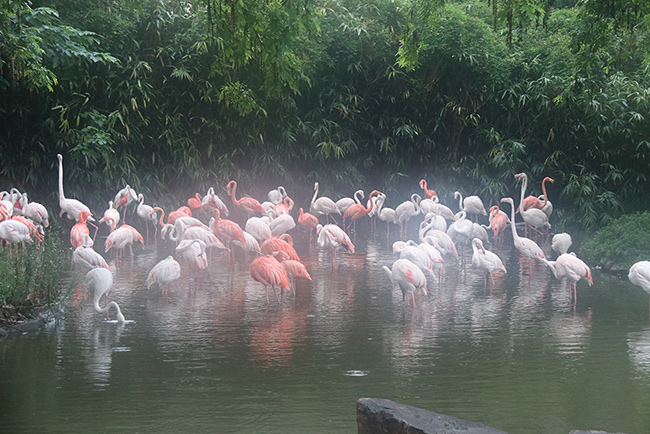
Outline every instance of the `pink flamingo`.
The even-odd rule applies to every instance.
[[[86,222],[90,214],[87,211],[83,210],[79,212],[79,221],[72,228],[70,232],[70,241],[74,249],[82,245],[82,241],[83,235],[89,235],[89,230]]]
[[[243,197],[238,200],[236,198],[236,193],[237,185],[236,181],[232,180],[227,184],[226,189],[227,193],[231,195],[232,200],[235,205],[236,206],[245,212],[250,215],[259,214],[266,214],[266,213],[261,205],[256,199],[249,197]]]
[[[424,191],[423,195],[424,199],[431,199],[434,197],[438,197],[436,190],[428,189],[427,182],[425,179],[423,179],[419,181],[420,188]]]
[[[268,304],[269,301],[268,296],[268,287],[273,288],[275,294],[275,286],[280,286],[282,292],[289,290],[290,286],[287,273],[285,269],[277,259],[272,255],[266,255],[257,258],[251,263],[250,270],[251,277],[256,281],[264,285]],[[280,301],[276,292],[276,297],[280,303]]]

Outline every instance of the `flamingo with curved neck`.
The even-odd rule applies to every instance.
[[[227,185],[226,190],[228,194],[230,194],[233,202],[236,206],[248,214],[266,214],[265,210],[257,200],[253,198],[249,197],[243,197],[238,200],[236,197],[237,181],[231,180]]]
[[[71,219],[79,220],[79,212],[83,210],[87,211],[89,215],[88,220],[90,221],[94,221],[92,214],[87,206],[81,202],[75,199],[69,199],[65,197],[63,185],[63,164],[62,162],[63,158],[61,154],[57,154],[58,164],[58,181],[59,199],[59,203],[61,210],[59,216],[63,218],[63,214],[67,214],[68,219],[73,220]]]
[[[500,202],[510,204],[511,208],[511,217],[510,222],[513,238],[513,242],[515,247],[522,255],[528,259],[530,270],[532,272],[532,258],[541,261],[546,259],[544,253],[540,247],[532,240],[518,235],[515,223],[515,210],[513,198],[502,198]]]
[[[123,315],[119,306],[116,302],[111,301],[106,305],[103,308],[99,306],[99,302],[102,296],[108,292],[112,286],[113,282],[113,276],[111,271],[105,268],[92,268],[86,275],[84,283],[93,294],[93,305],[96,312],[109,314],[108,313],[111,307],[115,308],[117,312],[116,314],[118,323],[123,324],[126,322],[124,315]]]

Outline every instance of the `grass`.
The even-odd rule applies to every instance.
[[[62,245],[61,238],[53,234],[48,234],[42,244],[35,243],[11,248],[3,245],[0,249],[0,321],[11,322],[15,320],[32,316],[35,310],[52,307],[58,304],[66,297],[66,293],[61,288],[60,283],[66,269],[68,257]]]

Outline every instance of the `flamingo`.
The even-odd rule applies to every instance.
[[[234,240],[233,243],[236,246],[240,247],[246,254],[251,253],[258,255],[262,253],[260,245],[255,237],[249,233],[244,230],[244,236],[247,243],[243,244],[237,240]]]
[[[293,200],[289,197],[286,197],[283,202],[280,203],[275,205],[273,209],[274,213],[279,216],[283,215],[287,215],[291,214],[294,204]],[[268,210],[267,213],[268,215]]]
[[[155,229],[154,238],[155,239],[157,235],[157,228],[156,224],[157,220],[156,214],[153,207],[144,203],[144,197],[141,192],[137,197],[138,203],[136,210],[136,215],[144,221],[146,229],[146,238],[148,243],[149,230],[148,229],[149,223],[151,223]]]
[[[403,245],[393,245],[394,252],[397,251],[400,255],[400,259],[407,259],[416,265],[426,276],[430,277],[432,281],[436,278],[433,272],[433,260],[425,250],[421,248],[414,241],[410,240]]]
[[[351,253],[355,253],[355,248],[346,232],[335,224],[328,224],[324,226],[319,224],[317,227],[317,232],[318,236],[317,245],[321,248],[327,248],[331,251],[332,264],[335,269],[338,268],[337,256],[336,251],[339,248],[344,248]]]
[[[628,278],[631,283],[635,285],[640,286],[646,293],[650,294],[650,261],[639,261],[632,265],[629,270],[628,274]]]
[[[393,285],[399,286],[403,296],[403,300],[407,299],[407,304],[410,304],[407,298],[407,293],[410,292],[414,308],[416,305],[414,294],[415,290],[422,292],[426,295],[428,293],[426,287],[426,279],[423,272],[413,263],[407,259],[397,259],[392,265],[392,269],[385,266],[382,267],[389,277]]]
[[[108,201],[109,206],[108,209],[105,211],[103,216],[99,222],[100,225],[104,223],[108,224],[111,233],[115,230],[120,219],[120,214],[114,206],[114,201]]]
[[[572,243],[572,237],[567,233],[558,233],[553,236],[551,243],[551,249],[559,255],[561,255],[568,252],[568,250]]]
[[[338,208],[343,215],[349,207],[355,204],[361,204],[361,200],[365,197],[363,190],[358,190],[353,194],[353,198],[347,197],[342,198],[336,201],[335,203]]]
[[[294,228],[296,225],[295,221],[291,215],[287,214],[280,215],[269,223],[270,228],[273,236],[278,236],[285,233]]]
[[[319,191],[319,183],[315,181],[314,186],[314,194],[311,201],[310,212],[316,215],[325,215],[327,220],[329,220],[329,214],[335,213],[341,215],[341,211],[339,209],[336,205],[334,201],[327,197],[321,197],[316,199],[318,195]]]
[[[543,210],[546,205],[547,201],[547,195],[545,185],[547,181],[554,183],[553,179],[547,176],[543,179],[542,184],[542,189],[543,193],[540,197],[536,197],[531,195],[527,196],[522,203],[523,203],[523,209],[526,210],[533,208],[537,208],[538,209]]]
[[[27,193],[23,193],[19,200],[21,207],[21,214],[30,219],[35,223],[41,225],[46,229],[49,225],[49,216],[47,210],[44,205],[36,202],[29,202]]]
[[[284,199],[288,197],[288,196],[284,187],[280,186],[276,188],[278,189],[271,190],[268,192],[267,197],[268,201],[272,203],[274,205],[280,204]]]
[[[167,295],[169,284],[179,279],[181,275],[181,266],[171,255],[156,264],[150,271],[145,284],[149,290],[154,284],[158,284],[162,291],[163,296]]]
[[[115,208],[117,209],[122,206],[124,206],[123,211],[122,219],[125,223],[126,209],[131,202],[137,201],[137,195],[135,191],[128,184],[116,194],[113,201]]]
[[[100,267],[110,269],[110,268],[104,258],[94,250],[92,238],[87,234],[82,235],[82,244],[73,251],[72,258],[72,264],[85,267],[89,269]]]
[[[478,196],[474,195],[466,197],[463,201],[463,195],[459,192],[457,190],[454,194],[454,199],[459,199],[459,207],[460,211],[465,211],[467,214],[480,215],[478,214],[487,215],[487,213],[481,200]]]
[[[397,223],[400,225],[400,240],[406,238],[407,230],[407,223],[410,218],[420,214],[419,201],[420,203],[421,197],[417,194],[412,194],[409,201],[405,201],[403,202],[395,208],[395,214]]]
[[[257,214],[266,214],[265,210],[263,209],[261,205],[256,199],[248,197],[243,197],[238,200],[236,198],[236,193],[237,185],[236,181],[232,180],[228,184],[226,189],[228,194],[230,194],[233,202],[236,206],[245,212],[250,215]]]
[[[511,208],[511,215],[510,222],[513,238],[513,242],[515,247],[524,257],[528,259],[530,270],[532,273],[532,258],[541,261],[546,259],[546,258],[542,250],[534,241],[527,238],[518,236],[515,223],[515,209],[513,199],[508,197],[509,198],[502,198],[500,202],[510,204]]]
[[[386,222],[387,232],[387,239],[389,236],[389,228],[390,230],[389,224],[391,223],[396,224],[396,217],[395,210],[391,208],[384,207],[386,198],[386,194],[382,193],[377,197],[378,206],[377,217],[382,221]]]
[[[442,204],[440,204],[437,196],[431,198],[435,205],[430,211],[441,216],[448,221],[454,221],[456,217],[452,210],[448,207]]]
[[[78,220],[80,211],[84,210],[88,212],[90,216],[87,220],[94,221],[92,214],[87,206],[78,200],[66,198],[64,194],[63,181],[63,158],[61,154],[57,154],[58,164],[58,177],[59,199],[59,205],[61,209],[58,217],[63,217],[63,213],[67,215],[68,219],[72,220],[73,219]]]
[[[89,216],[89,212],[82,210],[79,214],[79,220],[72,228],[70,232],[70,241],[74,249],[82,245],[82,239],[83,235],[89,235],[89,230],[87,226],[86,222]]]
[[[0,222],[0,239],[5,241],[9,244],[15,244],[27,242],[34,242],[30,236],[30,230],[26,225],[19,221],[10,219]]]
[[[309,229],[311,235],[311,230],[316,228],[319,223],[317,217],[310,213],[303,211],[303,208],[300,208],[299,211],[300,213],[298,219],[298,224],[299,224]]]
[[[111,288],[113,283],[113,276],[111,271],[105,268],[93,268],[86,274],[84,282],[85,285],[93,295],[93,305],[96,312],[109,314],[108,313],[111,307],[115,308],[117,312],[116,314],[118,323],[123,324],[127,321],[126,320],[122,313],[118,304],[113,301],[109,302],[104,308],[99,307],[99,302],[102,296],[108,292]]]
[[[487,287],[487,275],[490,275],[493,287],[495,285],[494,278],[492,273],[499,270],[508,273],[501,259],[494,253],[485,249],[482,242],[479,238],[472,238],[472,245],[473,250],[472,261],[472,265],[475,267],[485,271],[484,280],[484,286]]]
[[[493,233],[493,238],[495,242],[500,239],[499,237],[503,235],[503,230],[507,227],[509,220],[507,216],[504,212],[499,209],[498,205],[494,205],[488,210],[490,211],[489,218],[489,224],[485,229],[492,229]]]
[[[143,238],[137,230],[129,225],[124,224],[108,235],[105,241],[105,251],[107,252],[112,248],[117,250],[116,257],[121,255],[121,253],[126,246],[129,246],[132,258],[133,255],[132,245],[136,242],[141,242],[143,249],[145,247]]]
[[[200,193],[196,193],[194,197],[189,198],[187,201],[187,206],[191,209],[193,213],[201,209],[203,205],[203,204]]]
[[[356,220],[367,215],[371,211],[374,206],[375,196],[381,193],[377,190],[373,190],[370,195],[369,199],[371,203],[366,209],[361,203],[352,205],[343,213],[343,224],[345,227],[345,221],[349,220],[355,223],[355,230],[356,228]]]
[[[210,187],[205,195],[202,200],[203,208],[207,207],[218,208],[223,216],[228,217],[229,215],[229,211],[226,205],[221,200],[214,192],[214,188]]]
[[[544,227],[550,228],[551,226],[548,221],[548,217],[541,209],[533,208],[526,210],[524,206],[520,206],[520,213],[526,224],[531,226],[537,230]],[[525,197],[525,192],[528,181],[528,177],[524,172],[515,175],[515,179],[522,179],[520,199],[520,204],[523,204]]]
[[[260,249],[263,254],[270,255],[274,255],[278,252],[282,252],[286,254],[289,259],[300,261],[300,259],[292,244],[292,238],[286,234],[281,237],[272,236],[266,240],[261,244]]]
[[[474,231],[474,226],[472,222],[466,218],[466,211],[460,211],[456,216],[456,220],[449,226],[446,232],[452,240],[454,244],[462,248],[464,244],[471,239]]]
[[[428,190],[427,182],[424,178],[419,181],[420,188],[424,191],[423,196],[424,199],[431,199],[438,196],[435,190],[429,189]]]
[[[205,242],[199,239],[183,239],[178,245],[175,250],[176,254],[178,254],[181,259],[188,262],[201,273],[208,267],[208,261],[205,254],[206,248],[207,247]]]
[[[244,230],[252,235],[258,242],[262,242],[267,239],[273,236],[271,229],[268,223],[267,224],[268,217],[250,217],[247,221],[245,225]]]
[[[238,241],[245,246],[246,242],[244,232],[238,224],[231,220],[221,218],[218,208],[213,209],[214,221],[213,223],[211,219],[211,228],[214,234],[227,244],[229,244],[236,239]]]
[[[273,288],[275,294],[275,286],[280,286],[282,291],[289,290],[290,286],[287,273],[285,269],[277,259],[272,255],[266,255],[257,258],[251,263],[250,270],[251,277],[256,281],[264,285],[267,298],[267,303],[269,302],[268,295],[268,287]]]
[[[574,303],[577,302],[577,282],[581,279],[586,279],[590,287],[593,283],[593,281],[590,268],[581,260],[572,253],[564,253],[558,257],[556,261],[549,261],[543,258],[543,261],[550,269],[555,277],[559,280],[565,277],[570,281],[570,297],[573,292],[573,299]]]
[[[296,278],[304,278],[311,281],[312,279],[307,270],[304,264],[299,261],[288,259],[280,261],[281,264],[284,268],[287,274],[287,276],[291,284],[291,287],[293,287],[293,282],[295,282]]]
[[[427,224],[424,222],[424,226],[420,228],[419,235],[420,242],[428,242],[436,247],[444,255],[452,255],[458,260],[459,256],[454,242],[447,233],[436,229],[432,229],[433,221]]]

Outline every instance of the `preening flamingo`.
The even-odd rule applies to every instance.
[[[340,248],[343,248],[347,250],[351,253],[355,253],[355,247],[346,232],[335,224],[328,224],[324,226],[320,225],[316,227],[318,236],[317,245],[321,248],[325,248],[331,251],[332,264],[335,269],[339,266],[338,265],[336,250]]]
[[[286,290],[289,290],[290,286],[287,273],[285,269],[277,259],[272,255],[266,255],[257,258],[251,263],[250,270],[251,277],[256,281],[263,284],[266,294],[268,304],[268,287],[272,287],[275,293],[275,286],[280,286],[282,292]]]
[[[120,219],[120,215],[116,208],[112,205],[114,205],[113,201],[108,201],[109,206],[108,209],[105,211],[103,216],[99,222],[100,225],[106,223],[109,227],[111,233],[115,230]]]
[[[67,215],[68,219],[78,220],[80,211],[84,210],[88,212],[90,216],[87,221],[94,221],[92,214],[87,206],[78,200],[66,198],[64,194],[63,181],[63,164],[62,162],[63,158],[61,154],[57,154],[58,164],[58,177],[59,199],[59,205],[61,209],[59,217],[63,217],[63,213]]]
[[[267,194],[267,198],[269,202],[270,202],[274,205],[276,205],[282,202],[288,196],[284,187],[280,186],[276,189],[270,190]]]
[[[207,211],[209,211],[209,207],[214,208],[218,208],[222,216],[229,217],[229,211],[227,207],[223,201],[214,193],[214,188],[210,187],[205,195],[202,200],[203,208],[206,208]]]
[[[492,229],[493,233],[493,238],[495,243],[502,238],[503,234],[503,230],[507,227],[509,219],[505,213],[499,209],[498,205],[493,205],[495,206],[490,207],[489,224],[485,229]]]
[[[403,296],[403,300],[407,299],[407,303],[410,304],[407,298],[407,293],[410,292],[414,308],[416,305],[414,294],[415,291],[423,292],[426,296],[427,292],[426,285],[426,279],[424,273],[413,263],[406,259],[397,259],[392,265],[392,269],[385,266],[382,267],[389,277],[393,285],[399,286]]]
[[[472,241],[473,254],[472,257],[472,265],[477,268],[481,269],[485,272],[484,279],[484,286],[487,287],[487,275],[490,275],[493,287],[495,285],[494,281],[493,272],[500,270],[507,274],[507,271],[501,259],[494,253],[485,249],[481,240],[475,237]]]
[[[300,208],[299,211],[300,213],[298,219],[298,224],[299,224],[311,230],[317,227],[319,223],[318,222],[318,218],[312,214],[303,211],[303,208]]]
[[[193,239],[189,240],[185,239],[179,243],[175,250],[176,254],[183,260],[186,261],[197,270],[202,273],[208,266],[208,261],[205,252],[207,247],[205,242],[199,239]]]
[[[89,216],[89,212],[82,210],[79,214],[79,220],[72,228],[70,232],[70,241],[74,249],[82,245],[82,239],[83,235],[89,235],[89,230],[87,226],[86,222]]]
[[[281,237],[272,236],[263,242],[260,246],[261,252],[266,255],[274,255],[278,252],[284,252],[289,259],[300,261],[300,259],[292,244],[292,238],[286,234]]]
[[[243,197],[238,200],[236,198],[236,193],[237,185],[236,181],[232,180],[227,184],[226,192],[230,194],[233,202],[236,206],[245,212],[249,215],[262,214],[266,214],[260,203],[256,199],[249,197]]]
[[[19,201],[21,205],[21,209],[20,213],[31,220],[36,224],[39,224],[46,228],[49,226],[49,216],[47,210],[44,205],[36,202],[29,202],[27,193],[23,193]]]
[[[585,279],[591,287],[593,281],[590,268],[581,260],[572,253],[564,253],[558,257],[556,261],[549,261],[543,258],[543,261],[550,269],[555,277],[559,280],[566,277],[570,283],[570,298],[572,293],[573,295],[572,301],[577,302],[577,282],[581,279]]]
[[[149,290],[154,284],[158,284],[162,291],[163,296],[167,295],[169,284],[179,279],[181,275],[181,269],[180,264],[171,256],[169,256],[158,263],[150,270],[145,284]]]
[[[202,208],[203,203],[201,197],[200,193],[196,193],[194,197],[188,199],[187,201],[187,205],[192,211],[194,213]]]
[[[273,236],[278,236],[288,232],[289,230],[294,229],[296,225],[295,221],[291,215],[287,214],[281,214],[270,222],[269,225]]]
[[[113,301],[109,302],[104,308],[99,307],[99,302],[102,296],[108,292],[111,288],[113,283],[113,276],[111,271],[105,268],[92,268],[86,275],[84,282],[85,285],[93,295],[93,305],[96,312],[102,313],[108,313],[111,307],[115,308],[117,312],[116,314],[118,323],[124,324],[126,322],[125,318],[120,309],[119,305]]]
[[[123,253],[123,251],[128,245],[132,258],[133,254],[132,245],[137,242],[141,242],[143,249],[145,247],[143,238],[137,230],[129,225],[124,224],[108,235],[105,241],[105,251],[107,252],[111,249],[117,250],[116,257],[120,257]]]
[[[245,225],[244,230],[252,235],[258,242],[262,242],[267,239],[273,236],[271,229],[268,223],[268,217],[250,217],[247,221]]]
[[[73,251],[72,258],[72,264],[78,266],[86,267],[88,270],[99,267],[110,269],[107,263],[103,257],[93,249],[93,242],[89,235],[84,234],[82,238],[82,244]]]

